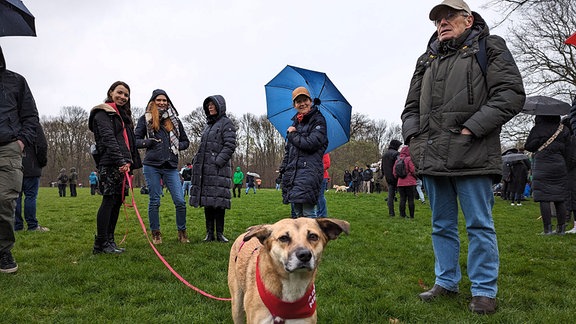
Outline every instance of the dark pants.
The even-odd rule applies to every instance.
[[[77,196],[77,192],[76,189],[77,185],[75,184],[71,184],[69,185],[70,187],[70,195],[71,197],[75,197]]]
[[[66,184],[58,184],[59,196],[61,197],[65,197],[66,195]]]
[[[122,197],[119,193],[114,195],[104,195],[102,201],[102,202],[97,214],[97,234],[98,238],[102,240],[106,240],[109,236],[114,234],[119,215],[119,213],[122,203]]]
[[[408,203],[409,212],[410,214],[410,218],[414,218],[415,208],[414,202],[414,198],[415,186],[398,186],[397,189],[399,193],[400,197],[399,208],[401,218],[402,217],[406,217],[406,203]]]
[[[395,198],[397,189],[397,185],[396,182],[387,182],[388,186],[388,195],[387,202],[389,214],[390,216],[394,216],[395,215],[394,206]]]
[[[233,196],[236,197],[236,189],[238,189],[238,193],[237,196],[240,197],[241,197],[242,183],[238,184],[234,184],[233,189]]]
[[[551,203],[553,203],[555,207],[556,212],[557,224],[559,226],[565,224],[567,211],[566,212],[565,201],[558,201],[556,202],[540,202],[540,211],[542,216],[543,224],[545,228],[551,224],[552,214],[551,207]]]
[[[91,195],[95,195],[96,193],[98,184],[90,184],[91,194]]]

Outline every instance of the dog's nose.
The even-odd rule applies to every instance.
[[[302,248],[296,251],[296,256],[298,259],[299,260],[303,262],[308,262],[312,258],[312,254],[310,250]]]

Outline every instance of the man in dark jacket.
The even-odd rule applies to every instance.
[[[0,273],[12,273],[17,271],[18,267],[11,253],[15,242],[14,225],[15,202],[22,187],[23,176],[22,169],[23,152],[26,147],[33,146],[36,138],[36,130],[39,124],[38,112],[32,94],[24,77],[7,69],[1,47],[0,50],[0,125],[4,125],[0,129],[0,171]]]
[[[395,196],[397,189],[397,178],[394,176],[393,171],[394,164],[399,154],[398,150],[402,144],[402,142],[398,140],[394,139],[390,141],[389,147],[382,157],[381,168],[382,170],[381,177],[384,177],[387,183],[388,191],[387,204],[390,218],[391,217],[395,216],[394,206]]]
[[[328,144],[325,118],[315,105],[313,106],[309,91],[304,87],[297,87],[292,94],[293,106],[297,112],[292,119],[293,123],[287,130],[287,137],[283,161],[279,169],[282,174],[282,195],[284,204],[292,203],[295,217],[316,217],[314,207],[317,203],[324,173],[323,156]]]
[[[461,276],[459,260],[458,207],[462,208],[469,240],[467,270],[471,285],[472,300],[468,308],[475,313],[486,314],[495,312],[499,263],[497,240],[492,217],[493,196],[491,184],[499,182],[502,172],[501,146],[499,138],[501,126],[522,110],[525,99],[522,78],[513,58],[503,39],[490,34],[485,21],[462,0],[446,0],[431,10],[429,17],[436,25],[436,31],[430,39],[427,51],[419,59],[411,81],[405,108],[401,116],[404,140],[410,147],[412,159],[429,195],[432,212],[432,239],[435,255],[435,286],[430,290],[419,295],[422,300],[429,301],[441,295],[453,295],[457,293]]]
[[[18,231],[24,229],[24,221],[22,217],[22,195],[25,195],[24,204],[24,218],[26,222],[28,231],[47,232],[50,228],[39,226],[36,213],[36,203],[42,170],[47,164],[47,142],[40,123],[36,129],[37,135],[34,145],[26,146],[24,150],[25,154],[22,161],[23,169],[23,176],[22,189],[16,201],[15,220],[14,230]]]

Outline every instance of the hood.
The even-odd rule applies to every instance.
[[[203,103],[203,108],[209,122],[214,121],[218,119],[222,116],[226,116],[226,103],[224,98],[220,95],[214,95],[206,98]],[[209,102],[213,102],[215,105],[217,109],[218,113],[216,116],[212,116],[209,114],[208,107]]]
[[[400,156],[401,158],[405,158],[411,155],[410,154],[409,146],[405,146],[400,149]]]
[[[388,149],[398,150],[402,144],[402,142],[398,140],[394,139],[390,142]]]
[[[156,97],[160,95],[164,95],[167,99],[169,104],[174,110],[177,116],[179,115],[169,96],[167,95],[166,91],[165,91],[161,89],[157,89],[153,91],[151,97],[148,102],[149,103],[154,101]]]
[[[240,172],[241,170],[242,169],[238,166],[236,169],[237,172]]]
[[[437,30],[430,38],[428,45],[428,53],[435,55],[442,52],[446,52],[450,50],[455,50],[461,48],[463,45],[470,46],[474,45],[476,38],[482,38],[486,37],[490,34],[489,29],[484,19],[476,12],[472,11],[472,15],[474,16],[474,22],[471,28],[467,30],[458,38],[443,42],[439,42]]]
[[[110,105],[114,103],[102,103],[92,108],[90,112],[89,119],[89,127],[90,131],[93,131],[92,125],[93,125],[92,121],[96,112],[102,110],[106,111],[108,113],[116,113],[116,110]]]

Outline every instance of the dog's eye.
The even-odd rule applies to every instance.
[[[289,243],[290,241],[290,237],[287,235],[282,235],[284,236],[280,236],[278,239],[280,242],[285,243]]]
[[[308,235],[308,239],[311,241],[317,241],[319,240],[319,236],[317,234],[311,233]]]

